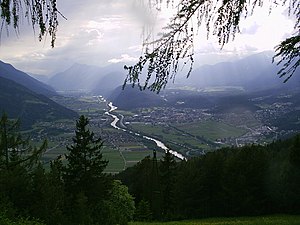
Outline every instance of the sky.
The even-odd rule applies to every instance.
[[[8,35],[2,31],[0,47],[0,60],[11,64],[17,68],[26,72],[43,75],[51,75],[65,70],[76,63],[100,66],[100,67],[115,63],[133,64],[141,54],[142,34],[143,28],[153,27],[155,35],[161,28],[167,24],[169,16],[174,12],[169,8],[162,8],[161,12],[154,11],[150,12],[148,7],[142,4],[143,0],[58,0],[58,7],[60,11],[67,19],[60,18],[55,47],[50,48],[50,37],[40,42],[27,21],[23,21],[18,35],[11,29]],[[204,27],[199,29],[199,36],[195,37],[195,67],[205,64],[212,64],[263,51],[271,50],[282,40],[289,36],[293,31],[293,20],[287,17],[287,12],[285,8],[277,7],[269,16],[267,5],[264,9],[257,8],[254,14],[240,23],[241,33],[236,36],[235,40],[229,43],[221,51],[216,39],[212,36],[207,40]]]

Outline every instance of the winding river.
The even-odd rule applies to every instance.
[[[111,126],[116,129],[121,130],[125,132],[129,132],[131,134],[138,136],[140,136],[145,139],[149,140],[154,141],[157,146],[165,151],[169,150],[171,154],[172,154],[176,157],[182,160],[186,160],[186,158],[181,154],[175,151],[170,149],[162,142],[161,141],[151,137],[139,134],[123,128],[118,127],[117,124],[120,119],[115,115],[111,113],[118,108],[112,104],[112,102],[109,103],[108,104],[109,108],[110,108],[108,112],[105,112],[105,114],[110,116],[114,119],[111,123]]]

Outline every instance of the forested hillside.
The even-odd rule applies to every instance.
[[[290,139],[275,142],[265,146],[251,145],[240,148],[225,148],[187,161],[175,162],[171,155],[166,155],[162,161],[158,162],[155,158],[147,157],[135,166],[124,171],[117,176],[122,182],[128,186],[130,192],[135,198],[137,210],[136,218],[149,219],[185,219],[218,216],[234,216],[257,215],[280,213],[300,214],[300,135]]]
[[[21,119],[21,123],[22,129],[30,129],[33,124],[38,121],[51,121],[59,119],[74,119],[77,117],[77,113],[60,105],[43,95],[38,94],[15,82],[14,81],[3,78],[0,77],[0,113],[6,112],[10,118],[17,118]]]

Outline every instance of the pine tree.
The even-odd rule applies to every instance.
[[[19,120],[12,120],[8,119],[8,116],[4,113],[1,118],[0,121],[0,169],[11,169],[19,165],[27,167],[28,169],[33,167],[40,158],[43,153],[47,147],[47,141],[45,140],[39,148],[31,146],[28,139],[23,138],[20,133],[20,124]]]
[[[76,123],[76,127],[75,136],[73,139],[73,144],[67,147],[69,154],[65,155],[68,162],[66,169],[66,176],[67,182],[70,186],[84,189],[87,183],[89,183],[102,177],[103,175],[102,173],[109,161],[104,160],[101,152],[103,144],[102,138],[95,138],[94,133],[87,129],[87,126],[89,122],[87,118],[82,115]]]
[[[162,195],[162,209],[163,217],[166,219],[170,219],[170,218],[174,212],[174,191],[176,166],[176,162],[173,155],[171,154],[169,150],[167,150],[164,156],[162,161],[161,159],[160,170],[161,183]]]
[[[145,200],[141,200],[138,204],[135,213],[135,220],[138,221],[151,221],[152,219],[152,213],[151,211],[149,202]]]
[[[104,199],[106,199],[109,195],[109,189],[111,185],[111,181],[109,177],[103,173],[104,170],[108,163],[108,161],[103,159],[102,153],[103,141],[99,138],[95,138],[95,134],[87,128],[89,121],[83,114],[76,123],[75,137],[73,139],[73,143],[71,146],[67,146],[68,154],[66,154],[67,164],[64,170],[64,178],[67,195],[69,195],[69,208],[71,217],[76,220],[76,211],[81,210],[80,213],[86,213],[85,217],[91,219],[94,209],[99,208],[99,204],[101,205]],[[77,204],[78,206],[78,198],[80,195],[80,200],[85,199],[84,206],[79,209],[72,207]],[[86,212],[82,212],[83,208],[87,210]],[[81,221],[83,224],[88,221]]]
[[[39,160],[40,160],[41,155],[47,147],[47,143],[45,140],[41,147],[37,148],[30,145],[28,139],[23,139],[20,133],[19,128],[20,123],[17,121],[8,119],[7,115],[4,113],[0,119],[0,196],[5,199],[5,206],[10,204],[14,206],[16,213],[22,214],[23,213],[27,213],[31,200],[31,173]],[[3,204],[2,199],[0,199],[0,205]]]
[[[150,198],[151,207],[153,214],[153,218],[157,220],[157,219],[161,219],[161,213],[162,215],[161,206],[161,190],[159,173],[158,164],[156,154],[156,150],[154,150],[153,153],[152,165],[151,178],[151,200]]]

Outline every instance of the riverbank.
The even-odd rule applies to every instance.
[[[113,119],[112,123],[111,121],[111,126],[116,129],[121,130],[125,132],[129,132],[131,134],[136,136],[140,136],[145,139],[155,142],[156,145],[164,151],[165,151],[169,150],[171,154],[172,154],[176,157],[181,160],[187,160],[183,155],[178,152],[175,151],[170,149],[161,141],[152,137],[146,136],[132,131],[126,128],[126,130],[124,124],[122,129],[120,126],[119,128],[118,124],[120,121],[119,117],[118,119],[118,115],[122,118],[123,118],[123,115],[121,114],[115,115],[117,114],[112,114],[117,108],[118,107],[114,106],[112,102],[110,102],[106,105],[110,108],[108,112],[105,112],[105,114],[112,117]],[[121,123],[123,124],[123,122]]]

